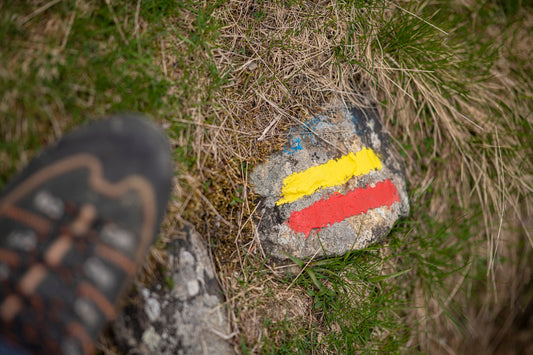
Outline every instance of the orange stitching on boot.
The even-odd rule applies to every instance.
[[[48,273],[45,267],[41,263],[33,266],[30,270],[25,273],[20,281],[19,280],[18,286],[22,293],[29,296],[33,294],[38,286],[44,279]]]
[[[136,264],[128,258],[121,253],[105,245],[100,244],[95,247],[96,254],[112,262],[117,265],[129,275],[134,275],[136,271]]]
[[[53,266],[58,266],[66,253],[70,250],[72,246],[72,242],[70,238],[62,234],[46,251],[44,255],[44,259],[48,265]]]
[[[95,218],[97,213],[96,209],[93,205],[85,204],[81,208],[78,216],[71,225],[70,227],[72,231],[75,236],[81,236],[85,234],[89,229],[92,222]]]
[[[156,204],[154,191],[147,180],[137,175],[130,176],[115,184],[111,184],[102,178],[101,165],[99,164],[93,168],[98,171],[91,175],[90,180],[90,184],[97,190],[109,196],[116,198],[123,194],[130,189],[136,190],[139,194],[144,203],[143,210],[144,220],[141,229],[141,239],[135,256],[136,262],[142,262],[141,257],[149,247],[156,221]]]
[[[83,350],[84,354],[91,354],[95,351],[93,341],[83,326],[83,325],[77,322],[72,322],[67,325],[68,333],[79,340],[82,345]]]
[[[116,312],[114,307],[104,295],[92,285],[86,282],[82,282],[78,287],[78,291],[80,295],[88,298],[92,300],[95,304],[104,314],[108,320],[113,320],[116,316]]]
[[[3,213],[4,215],[21,223],[29,226],[36,230],[40,234],[47,235],[51,227],[51,223],[46,219],[38,215],[33,213],[11,205],[6,205],[8,206],[4,206],[0,209],[0,213]]]
[[[23,305],[21,300],[18,296],[11,294],[4,301],[0,306],[0,315],[4,322],[10,322],[15,316],[21,310]]]

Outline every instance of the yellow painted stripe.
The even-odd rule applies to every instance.
[[[351,152],[337,160],[333,159],[321,165],[309,168],[304,171],[291,174],[283,180],[282,195],[281,199],[276,202],[277,206],[287,203],[293,202],[304,196],[310,195],[320,188],[331,187],[343,184],[353,177],[367,174],[373,170],[382,170],[382,163],[372,149],[368,148],[364,148],[356,153]]]

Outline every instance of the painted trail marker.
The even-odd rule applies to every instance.
[[[374,170],[381,170],[382,166],[381,162],[372,149],[364,148],[355,154],[352,152],[337,159],[332,159],[325,163],[317,166],[313,166],[301,172],[294,173],[283,179],[282,198],[276,202],[276,206],[295,201],[302,197],[313,194],[317,189],[328,187],[332,187],[343,184],[353,177],[364,175]]]
[[[288,142],[283,151],[275,154],[265,163],[256,167],[251,176],[254,189],[261,197],[258,216],[256,221],[262,246],[275,259],[281,261],[289,259],[288,255],[303,259],[316,255],[341,255],[351,250],[363,248],[385,236],[398,218],[409,215],[409,207],[404,173],[374,110],[363,110],[355,108],[336,108],[318,116],[289,132]]]
[[[288,224],[294,232],[302,232],[307,239],[313,229],[321,229],[342,221],[347,218],[367,212],[371,209],[385,206],[390,207],[395,203],[400,201],[398,193],[393,183],[388,179],[384,181],[376,183],[374,187],[359,188],[349,191],[345,195],[338,193],[331,194],[327,199],[317,201],[310,206],[300,211],[296,210],[290,213]]]

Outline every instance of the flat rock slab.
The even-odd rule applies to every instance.
[[[256,167],[250,176],[254,190],[260,197],[256,221],[263,250],[279,261],[286,261],[291,256],[301,259],[313,257],[342,255],[349,251],[364,248],[384,237],[399,218],[409,214],[409,207],[405,176],[400,162],[393,151],[387,134],[378,119],[377,111],[373,109],[340,108],[325,112],[289,132],[288,142],[282,152],[274,153],[267,162]]]
[[[141,302],[127,307],[119,316],[113,326],[116,340],[124,354],[163,354],[167,355],[196,354],[235,354],[228,340],[232,338],[230,325],[223,304],[224,298],[215,275],[214,267],[200,236],[191,224],[185,222],[184,227],[168,247],[169,261],[167,277],[171,278],[172,288],[167,285],[154,285],[152,289],[141,288]]]

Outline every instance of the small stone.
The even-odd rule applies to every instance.
[[[149,298],[146,300],[145,307],[145,312],[151,322],[153,322],[158,319],[160,315],[161,309],[159,302],[154,298]]]
[[[169,262],[166,277],[172,277],[174,285],[173,289],[162,288],[158,290],[156,285],[149,290],[144,288],[140,292],[144,300],[144,312],[140,312],[140,305],[131,305],[120,315],[114,325],[116,339],[123,353],[172,355],[177,354],[234,354],[233,348],[228,341],[233,336],[226,309],[222,304],[224,298],[216,277],[215,270],[208,252],[198,232],[188,223],[184,222],[184,228],[176,233],[168,246]]]
[[[155,353],[159,347],[160,346],[161,336],[155,331],[154,327],[150,327],[143,333],[142,338],[143,343],[147,346],[149,350]]]
[[[199,284],[197,280],[191,280],[187,282],[187,286],[188,292],[190,297],[193,297],[197,295],[200,290],[200,288]]]
[[[183,251],[181,254],[182,261],[180,262],[185,265],[194,265],[195,263],[195,259],[193,255],[187,251]]]
[[[289,132],[288,141],[283,151],[273,154],[268,161],[256,167],[251,175],[251,181],[260,199],[256,222],[263,249],[278,261],[286,262],[292,256],[303,260],[315,257],[342,255],[350,251],[364,248],[384,237],[398,219],[409,214],[409,207],[405,176],[398,155],[389,142],[389,138],[378,119],[377,110],[341,107],[329,110]]]
[[[256,70],[258,67],[258,66],[255,62],[251,62],[246,66],[247,70],[251,72]]]

